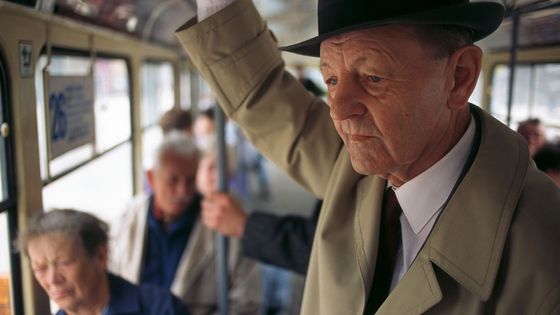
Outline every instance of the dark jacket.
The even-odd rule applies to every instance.
[[[108,272],[110,292],[110,297],[108,306],[103,315],[188,315],[190,314],[182,303],[167,290],[153,285],[142,285],[138,286]],[[59,310],[55,315],[66,315],[65,310]]]
[[[267,213],[256,212],[249,215],[242,239],[242,248],[243,254],[254,259],[262,262],[291,270],[303,275],[306,274],[308,264],[316,226],[322,204],[322,200],[317,200],[312,217],[305,217],[292,215],[284,216],[279,216]]]

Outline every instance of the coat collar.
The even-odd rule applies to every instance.
[[[519,136],[515,132],[498,122],[488,114],[473,106],[473,112],[480,118],[481,128],[481,142],[473,164],[442,213],[427,243],[426,249],[429,259],[463,286],[484,301],[488,300],[492,291],[512,218],[524,185],[529,161],[528,149]]]
[[[486,113],[473,106],[472,111],[477,118],[480,129],[480,143],[472,164],[440,215],[428,240],[407,272],[378,311],[379,314],[420,314],[442,300],[442,293],[434,268],[434,264],[466,289],[483,301],[488,300],[493,289],[509,227],[523,186],[529,160],[528,151],[519,136]],[[355,221],[355,236],[358,244],[367,250],[358,250],[356,254],[360,271],[363,275],[365,292],[369,292],[375,268],[375,257],[367,257],[366,252],[377,253],[377,236],[367,235],[364,231],[378,229],[380,208],[379,201],[382,197],[384,181],[376,177],[365,177],[358,185],[358,192],[368,190],[376,193],[365,194],[359,204],[370,204],[366,206],[359,206]],[[358,200],[363,196],[358,193]],[[371,211],[372,204],[376,211]]]

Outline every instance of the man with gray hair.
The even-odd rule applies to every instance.
[[[214,242],[215,234],[199,222],[201,195],[197,192],[196,179],[199,162],[199,152],[189,137],[182,132],[171,132],[166,135],[156,149],[153,168],[147,171],[147,179],[153,191],[151,194],[141,193],[134,198],[116,224],[112,226],[112,252],[110,269],[133,283],[152,283],[169,289],[183,301],[194,315],[215,314],[218,304],[215,260],[216,250]],[[259,306],[259,277],[257,264],[240,256],[238,242],[231,241],[229,255],[230,289],[230,314],[256,314]]]
[[[295,53],[320,58],[320,69],[328,89],[326,102],[309,94],[295,78],[286,72],[275,38],[250,0],[197,0],[199,15],[181,27],[177,36],[194,64],[212,88],[226,114],[243,128],[248,138],[271,160],[284,169],[303,186],[324,200],[315,235],[306,281],[302,309],[302,315],[421,314],[560,314],[560,253],[557,249],[560,238],[560,191],[530,160],[527,145],[519,135],[478,107],[468,102],[479,76],[483,52],[473,43],[492,33],[501,24],[505,8],[498,2],[458,0],[318,0],[318,36],[281,49]]]
[[[51,299],[62,309],[55,314],[62,315],[102,314],[106,315],[133,314],[142,315],[188,315],[186,307],[167,290],[153,285],[135,285],[107,271],[108,247],[108,225],[91,214],[69,209],[47,211],[33,217],[19,236],[18,241],[19,248],[28,256],[35,277]]]

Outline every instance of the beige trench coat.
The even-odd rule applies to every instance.
[[[202,223],[197,223],[192,231],[186,248],[181,258],[170,290],[187,305],[192,315],[200,315],[217,314],[217,290],[215,233],[205,227]],[[140,280],[147,230],[148,197],[144,194],[140,194],[130,203],[120,219],[111,226],[111,245],[109,270],[133,283],[138,284]],[[241,256],[239,242],[231,240],[229,249],[230,295],[230,314],[258,314],[261,296],[260,287],[260,268],[255,262]]]
[[[226,113],[243,127],[248,136],[258,148],[303,186],[324,200],[308,271],[302,309],[303,315],[361,315],[372,281],[376,261],[381,199],[385,181],[377,176],[363,176],[354,172],[342,143],[332,125],[328,109],[322,101],[314,98],[285,71],[275,41],[250,0],[237,0],[231,5],[200,23],[190,20],[176,34],[195,65],[212,87]],[[479,143],[473,164],[443,211],[425,245],[407,272],[376,314],[442,314],[449,315],[488,314],[560,314],[560,191],[529,159],[527,146],[519,136],[483,111],[473,106],[473,115],[478,117]]]

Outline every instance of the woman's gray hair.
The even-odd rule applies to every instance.
[[[48,234],[60,232],[66,234],[70,237],[80,240],[83,247],[90,257],[95,256],[99,247],[108,245],[108,236],[109,226],[104,222],[91,214],[71,209],[55,209],[50,211],[41,213],[31,218],[25,230],[19,233],[17,244],[19,250],[28,254],[28,246],[30,241]]]
[[[198,161],[200,157],[199,151],[197,147],[190,137],[184,132],[175,130],[173,130],[164,136],[160,144],[156,148],[154,154],[153,165],[153,169],[158,169],[161,165],[161,160],[164,154],[170,152],[175,153],[181,156],[194,159]]]

